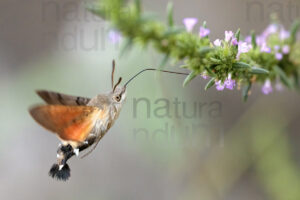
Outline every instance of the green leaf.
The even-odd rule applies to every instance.
[[[291,28],[290,33],[291,34],[290,37],[290,42],[292,45],[295,44],[295,43],[297,39],[297,33],[300,27],[300,21],[296,20],[293,24]]]
[[[209,52],[214,50],[214,48],[209,47],[205,46],[207,47],[203,47],[198,50],[198,53],[202,56],[203,56]]]
[[[150,21],[154,21],[154,20],[158,19],[158,16],[152,13],[143,13],[138,20],[139,23],[145,23]]]
[[[285,72],[278,66],[275,66],[274,68],[275,72],[277,72],[281,80],[288,88],[292,88],[292,84],[290,80],[287,76]]]
[[[252,31],[251,34],[251,40],[253,48],[256,49],[257,45],[256,40],[256,35],[254,31]]]
[[[235,39],[236,37],[238,43],[240,40],[240,29],[238,29],[235,34]],[[236,48],[234,49],[238,50],[239,45],[237,45],[233,47]]]
[[[216,75],[209,67],[205,67],[206,71],[207,72],[209,76],[214,77]]]
[[[196,77],[198,73],[194,71],[192,71],[186,78],[184,81],[183,86],[184,87],[192,80]]]
[[[141,4],[140,0],[135,0],[135,6],[138,16],[140,16],[141,12]]]
[[[235,34],[235,37],[239,43],[240,39],[240,29],[238,29]]]
[[[183,32],[185,30],[182,28],[175,27],[177,28],[173,27],[171,28],[170,28],[164,33],[163,37],[167,37],[171,35],[175,35]]]
[[[173,13],[173,3],[171,2],[169,2],[167,6],[168,21],[168,23],[169,27],[173,27],[174,26]]]
[[[210,56],[210,60],[215,63],[220,64],[222,63],[222,61],[218,59],[211,57]]]
[[[243,62],[235,62],[237,63],[233,63],[233,68],[238,69],[250,69],[251,67],[252,66],[248,64]]]
[[[252,67],[251,71],[249,71],[253,74],[269,74],[269,71],[265,69],[257,67]]]
[[[206,90],[207,90],[213,86],[215,85],[215,78],[211,78],[209,82],[206,84],[205,89]]]
[[[242,90],[242,94],[244,102],[246,102],[248,98],[249,92],[251,90],[252,84],[251,82],[248,82],[248,84],[244,86]]]

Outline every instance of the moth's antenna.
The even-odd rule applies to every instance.
[[[114,79],[115,65],[115,60],[113,60],[112,63],[112,71],[111,78],[112,88],[114,88]]]
[[[113,92],[114,92],[117,86],[121,83],[122,79],[122,77],[120,77],[118,81],[114,87],[113,88]]]
[[[142,73],[146,71],[158,71],[168,73],[170,73],[184,75],[190,75],[187,73],[176,72],[172,71],[162,70],[152,68],[149,68],[145,69],[139,72],[131,78],[125,83],[124,87],[126,87],[128,84],[129,83],[135,78]]]

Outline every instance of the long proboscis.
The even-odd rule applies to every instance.
[[[124,87],[125,87],[134,79],[139,75],[144,72],[147,71],[157,71],[167,73],[169,73],[183,75],[190,75],[187,73],[177,72],[165,70],[163,70],[152,68],[147,68],[141,71],[136,74],[125,83]]]

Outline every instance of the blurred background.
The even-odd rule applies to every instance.
[[[123,43],[112,43],[109,39],[109,24],[85,11],[85,1],[71,0],[0,0],[0,130],[0,199],[79,199],[136,199],[241,200],[300,200],[299,119],[300,115],[299,92],[286,90],[265,96],[261,93],[260,86],[255,86],[246,104],[241,99],[241,90],[219,92],[214,89],[204,92],[206,80],[199,78],[195,79],[185,88],[181,87],[184,77],[175,75],[147,72],[133,82],[127,90],[127,101],[118,120],[91,155],[84,159],[74,158],[70,159],[71,179],[66,183],[53,180],[47,173],[51,166],[56,160],[56,151],[59,141],[56,137],[35,123],[28,113],[28,107],[42,102],[35,93],[35,89],[46,89],[70,94],[90,97],[110,91],[111,60],[116,58],[117,66],[116,74],[126,80],[138,71],[146,67],[157,67],[163,57],[150,49],[133,48],[120,58],[119,54]],[[182,25],[182,19],[186,17],[195,17],[202,21],[206,20],[212,32],[211,39],[224,38],[224,31],[241,29],[244,36],[252,30],[260,32],[269,24],[269,17],[274,11],[287,28],[295,18],[300,17],[300,1],[294,0],[188,0],[184,1],[174,0],[174,16],[178,25]],[[158,13],[161,20],[165,20],[167,0],[143,0],[144,10]],[[168,64],[167,69],[179,71],[178,65]]]

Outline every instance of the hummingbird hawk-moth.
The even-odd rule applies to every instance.
[[[45,90],[38,90],[37,93],[47,104],[34,106],[28,110],[37,123],[48,130],[56,134],[61,141],[57,151],[57,162],[50,168],[49,175],[54,178],[65,181],[70,177],[70,169],[67,162],[74,155],[78,156],[80,152],[91,147],[91,150],[86,154],[83,157],[91,153],[119,116],[122,106],[126,98],[126,88],[129,82],[130,82],[141,73],[148,70],[187,75],[186,73],[175,72],[150,68],[144,69],[135,75],[124,84],[124,86],[119,86],[122,80],[121,76],[116,84],[114,84],[115,63],[113,60],[112,68],[111,81],[112,91],[106,94],[100,94],[93,98],[73,96]]]

